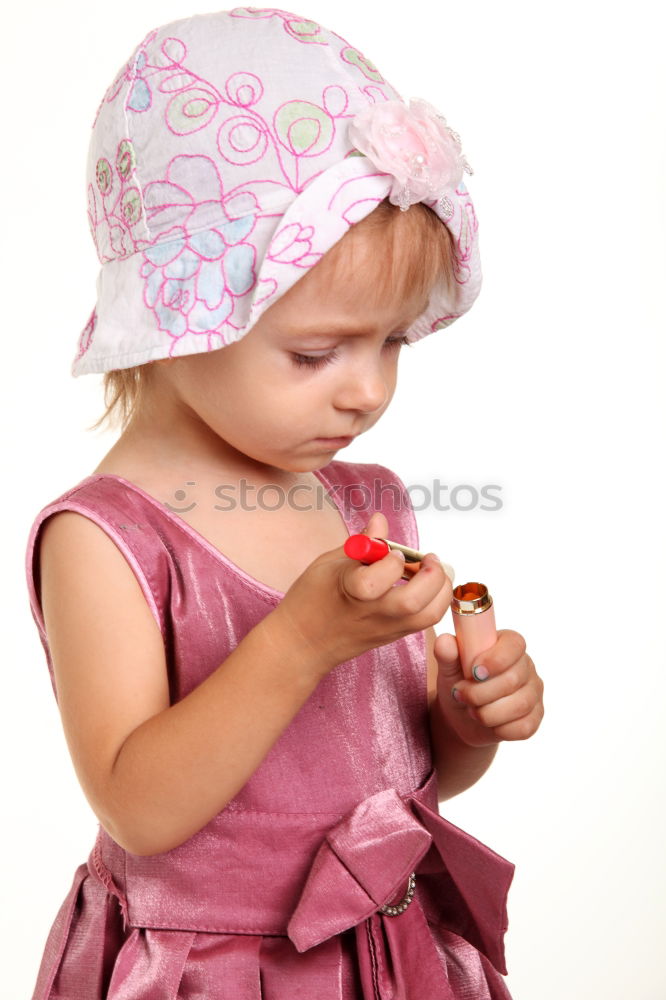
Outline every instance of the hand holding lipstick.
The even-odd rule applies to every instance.
[[[451,602],[452,585],[437,557],[430,553],[424,555],[420,570],[407,582],[399,585],[406,563],[402,555],[392,551],[369,566],[348,558],[342,545],[316,558],[291,586],[280,603],[264,621],[301,645],[307,670],[322,676],[335,666],[369,649],[383,646],[414,632],[422,631],[441,619]],[[369,520],[364,533],[375,538],[386,532],[388,525],[383,513],[375,513]]]
[[[423,553],[401,544],[384,538],[373,537],[365,533],[350,535],[344,545],[345,554],[367,565],[372,564],[387,555],[392,551],[401,552],[405,558],[405,565],[402,579],[408,580],[418,572],[425,557]],[[447,564],[442,562],[441,565],[452,583],[455,575],[453,568]]]
[[[526,651],[525,639],[513,630],[496,630],[491,598],[483,584],[471,583],[456,588],[457,605],[480,613],[454,615],[456,635],[444,634],[437,637],[430,628],[434,656],[437,662],[437,686],[441,712],[449,730],[453,731],[461,742],[471,746],[487,746],[505,740],[527,739],[536,731],[543,717],[543,683]],[[402,550],[410,561],[406,563],[403,579],[410,579],[419,572],[424,558],[423,554],[382,537],[368,537],[369,531],[361,535],[351,535],[344,547],[345,554],[370,565],[395,550]],[[449,578],[453,580],[453,569],[443,564]],[[387,531],[388,525],[382,514],[376,514],[373,518],[382,519]]]

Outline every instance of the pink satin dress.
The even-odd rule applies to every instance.
[[[440,816],[428,728],[425,637],[422,631],[339,664],[323,679],[237,796],[202,829],[177,848],[153,856],[135,856],[116,843],[101,825],[87,861],[80,864],[48,935],[32,1000],[382,1000],[511,1000],[505,982],[506,900],[514,865]],[[25,558],[32,613],[44,648],[56,700],[58,695],[40,605],[38,546],[41,526],[52,513],[71,509],[93,520],[112,538],[132,568],[164,638],[172,704],[187,695],[223,661],[247,634],[285,595],[249,576],[171,509],[120,476],[90,475],[40,511],[31,529]],[[362,531],[372,510],[384,510],[392,539],[418,548],[416,523],[408,494],[400,480],[384,466],[334,461],[315,473],[327,498],[337,506],[350,534]],[[407,892],[411,873],[415,873],[413,895]]]

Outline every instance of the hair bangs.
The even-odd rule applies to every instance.
[[[342,239],[329,250],[324,259],[331,268],[330,277],[339,287],[343,301],[350,302],[352,293],[349,282],[343,279],[350,273],[360,273],[367,278],[367,293],[371,303],[377,303],[391,297],[397,300],[413,296],[424,298],[441,281],[449,288],[454,279],[453,237],[449,230],[426,204],[415,203],[405,213],[385,199],[361,221],[351,227]],[[365,251],[358,252],[358,244],[366,234],[369,239],[364,241]],[[372,248],[371,253],[366,249],[369,244]],[[349,295],[345,295],[345,289],[350,289]]]

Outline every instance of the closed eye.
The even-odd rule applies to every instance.
[[[297,367],[307,367],[311,369],[317,369],[333,362],[338,356],[338,352],[334,350],[324,355],[308,355],[292,353],[292,360]],[[394,350],[401,346],[412,346],[406,335],[397,338],[387,339],[384,343],[384,347],[391,350]]]

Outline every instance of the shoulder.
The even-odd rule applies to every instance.
[[[35,593],[41,607],[46,591],[61,605],[67,594],[67,603],[74,610],[78,607],[90,606],[92,619],[96,617],[95,611],[108,616],[111,602],[122,613],[138,603],[144,610],[141,616],[153,618],[161,631],[162,622],[157,610],[153,594],[140,567],[113,531],[108,531],[108,525],[90,516],[92,512],[65,508],[53,512],[45,519],[33,557],[36,579]],[[93,600],[99,605],[95,610]]]
[[[327,478],[366,486],[376,484],[380,485],[388,483],[396,483],[407,496],[408,494],[405,486],[399,475],[391,469],[378,463],[359,463],[334,460],[321,470],[322,474]]]
[[[45,566],[58,576],[59,586],[89,579],[97,580],[97,591],[111,593],[110,584],[122,577],[131,589],[136,589],[137,583],[160,630],[164,628],[162,601],[154,583],[162,578],[158,571],[164,558],[161,540],[136,505],[136,496],[130,497],[119,483],[89,477],[42,508],[33,521],[28,538],[25,557],[25,568],[32,612],[40,632],[45,632],[41,603],[41,592]]]
[[[333,484],[340,498],[348,508],[368,516],[374,511],[382,512],[387,518],[391,538],[418,549],[418,530],[409,492],[403,481],[395,471],[379,463],[354,463],[335,460],[321,470],[322,474]]]

